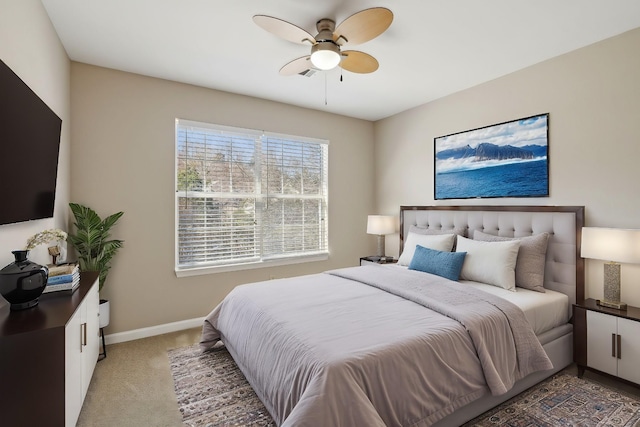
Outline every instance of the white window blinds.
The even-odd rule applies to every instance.
[[[327,231],[328,141],[265,133],[255,131],[177,120],[176,125],[176,219],[177,226],[176,270],[184,269],[268,262],[273,260],[294,259],[328,253]]]

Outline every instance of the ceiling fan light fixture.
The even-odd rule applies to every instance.
[[[341,62],[341,57],[339,47],[331,41],[323,41],[325,42],[320,42],[313,46],[310,59],[315,68],[326,71],[334,68]]]
[[[253,21],[265,30],[275,35],[291,42],[306,45],[311,43],[311,54],[289,61],[279,70],[279,74],[284,76],[299,75],[311,70],[329,71],[339,66],[343,69],[355,73],[365,74],[376,71],[379,66],[378,61],[369,54],[355,50],[342,50],[345,44],[353,45],[364,43],[375,38],[387,30],[393,20],[393,13],[388,9],[381,6],[365,9],[353,14],[340,23],[336,28],[335,20],[328,18],[321,18],[315,23],[318,33],[314,36],[304,29],[281,19],[266,15],[253,15]]]

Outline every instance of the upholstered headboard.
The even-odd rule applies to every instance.
[[[412,225],[424,228],[454,232],[472,238],[475,230],[506,237],[524,237],[546,232],[550,234],[545,271],[544,287],[569,295],[571,304],[584,299],[584,261],[580,256],[581,232],[584,222],[584,207],[578,206],[400,206],[400,254],[403,249],[404,238]]]

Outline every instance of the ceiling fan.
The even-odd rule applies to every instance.
[[[256,24],[267,31],[288,41],[301,44],[308,44],[312,47],[310,54],[293,60],[282,67],[278,73],[285,76],[301,74],[314,69],[326,71],[339,66],[343,69],[357,73],[370,73],[376,71],[379,66],[378,61],[372,56],[364,52],[353,50],[342,51],[341,47],[346,44],[353,45],[364,43],[380,35],[392,24],[393,14],[388,8],[377,7],[360,11],[347,18],[336,27],[334,20],[327,18],[320,19],[315,25],[318,33],[315,37],[304,29],[288,22],[274,17],[263,15],[256,15],[252,17]]]

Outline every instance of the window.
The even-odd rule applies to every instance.
[[[328,255],[327,229],[328,141],[267,133],[182,120],[176,120],[176,271],[179,276],[206,272],[212,270],[246,268],[278,263],[302,262],[316,258],[326,259]]]

